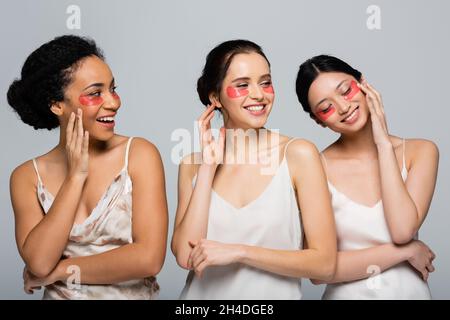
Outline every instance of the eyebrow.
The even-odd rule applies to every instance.
[[[337,85],[335,90],[338,90],[343,83],[349,79],[345,79],[343,80]],[[325,98],[321,100],[313,107],[316,108],[322,103],[328,99],[326,98]]]
[[[94,83],[90,85],[83,89],[83,91],[88,89],[92,87],[103,87],[104,85],[104,83]],[[114,83],[115,85],[115,80],[113,77],[110,84],[111,87]]]
[[[233,83],[241,81],[247,81],[251,79],[248,77],[239,77],[241,78],[237,78],[232,81],[232,83]],[[260,79],[269,77],[270,79],[271,77],[271,75],[269,74],[265,74],[261,76],[260,75]]]

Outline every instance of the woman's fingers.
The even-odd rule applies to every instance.
[[[198,250],[199,252],[199,247],[197,245],[191,250],[188,260],[188,264],[189,268],[193,269],[192,268],[193,266],[193,262],[195,255],[196,257]]]
[[[83,135],[84,129],[83,131],[82,117],[82,113],[81,109],[78,109],[78,118],[76,132],[77,130],[77,139],[75,147],[75,149],[77,153],[81,153],[81,150],[83,141],[84,133]]]
[[[203,120],[213,111],[214,111],[215,107],[212,103],[210,106],[209,104],[203,113],[202,113],[198,119],[198,121],[202,121]]]
[[[66,144],[69,145],[70,145],[72,139],[74,123],[75,123],[75,115],[72,111],[70,116],[68,124],[66,130]]]
[[[192,252],[191,262],[192,264],[192,268],[196,269],[195,268],[203,258],[204,254],[201,248],[198,247],[200,246],[197,246],[195,251]]]
[[[89,132],[86,130],[84,133],[82,148],[82,153],[83,155],[87,155],[88,154],[89,142]]]
[[[206,260],[202,261],[197,267],[196,269],[195,267],[195,272],[199,278],[201,278],[203,274],[204,271],[209,264],[210,263]]]
[[[430,249],[431,258],[432,262],[436,257],[435,253],[431,250]]]
[[[382,101],[381,94],[370,84],[366,82],[366,85],[372,93],[373,93],[380,105],[381,107],[382,105]]]
[[[427,271],[430,272],[430,273],[435,271],[435,269],[432,263],[430,262],[426,267]]]
[[[69,148],[72,153],[75,149],[76,143],[78,136],[78,132],[77,128],[79,119],[78,118],[78,114],[74,115],[74,121],[73,126],[71,132],[71,139],[69,144]]]
[[[372,99],[373,103],[374,109],[380,117],[385,115],[384,114],[384,108],[383,108],[381,96],[378,91],[373,88],[366,80],[360,87],[366,94],[366,96],[368,96]]]
[[[199,119],[199,126],[200,136],[201,134],[200,140],[202,144],[202,147],[204,147],[208,144],[211,139],[210,127],[211,129],[210,121],[214,115],[214,112],[209,112],[204,116],[202,115]]]

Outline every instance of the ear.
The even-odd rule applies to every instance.
[[[64,108],[63,103],[65,102],[60,101],[59,102],[55,102],[50,106],[50,110],[57,116],[62,116],[64,112]]]
[[[222,105],[221,104],[218,96],[217,93],[213,92],[214,93],[210,93],[209,96],[208,96],[211,103],[211,104],[216,106],[216,108],[221,109],[222,107]]]

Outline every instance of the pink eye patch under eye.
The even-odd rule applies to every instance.
[[[99,105],[103,103],[103,98],[99,96],[92,96],[86,95],[82,95],[79,97],[79,101],[82,105],[86,106],[90,106]]]
[[[266,93],[273,94],[274,94],[274,90],[272,85],[269,86],[265,87],[264,86],[263,91],[265,91]]]
[[[245,96],[249,94],[249,92],[247,88],[238,88],[230,87],[230,86],[226,88],[226,92],[229,98],[237,98]]]
[[[335,107],[334,106],[330,106],[326,112],[325,111],[321,111],[317,112],[317,116],[323,121],[327,120],[335,111]]]
[[[346,95],[344,97],[345,100],[351,100],[360,90],[360,89],[355,81],[351,81],[350,86],[350,92]]]

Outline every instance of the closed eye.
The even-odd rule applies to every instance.
[[[327,108],[320,111],[321,113],[325,113],[329,112],[332,106],[331,103]]]
[[[99,97],[101,96],[101,92],[100,91],[96,91],[96,92],[89,93],[88,96],[92,96]]]

